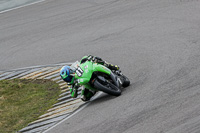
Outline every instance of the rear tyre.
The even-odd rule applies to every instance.
[[[128,87],[130,85],[130,81],[124,74],[123,77],[124,81],[122,85],[124,87]]]
[[[94,87],[99,90],[104,92],[110,95],[117,96],[121,95],[121,91],[118,87],[111,83],[107,82],[103,84],[101,83],[97,80],[95,80],[94,83]]]

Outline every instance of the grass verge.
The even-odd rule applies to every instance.
[[[35,80],[19,79],[15,79],[13,80],[1,80],[0,83],[0,133],[15,132],[27,126],[27,124],[35,120],[41,115],[45,113],[48,109],[52,107],[53,104],[55,104],[61,91],[58,84],[49,80]]]

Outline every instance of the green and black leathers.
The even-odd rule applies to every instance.
[[[102,60],[101,58],[90,55],[88,56],[84,56],[81,60],[79,65],[76,69],[75,73],[74,82],[72,85],[72,87],[70,90],[71,96],[74,98],[78,97],[77,96],[78,89],[80,86],[84,86],[84,90],[83,88],[81,92],[81,97],[83,101],[91,100],[89,99],[93,96],[94,96],[97,90],[89,83],[92,76],[93,72],[98,71],[110,75],[112,69],[113,70],[117,70],[120,68],[116,65],[113,65]]]

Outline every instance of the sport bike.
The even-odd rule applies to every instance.
[[[126,87],[130,85],[130,83],[129,79],[118,70],[114,71],[113,69],[112,71],[106,67],[100,64],[98,64],[92,61],[86,61],[85,63],[81,64],[80,65],[78,61],[73,64],[72,65],[75,71],[75,82],[78,84],[83,86],[88,89],[95,91],[102,91],[110,95],[117,96],[121,95],[121,89],[122,87]]]

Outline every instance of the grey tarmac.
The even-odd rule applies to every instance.
[[[122,71],[131,81],[131,86],[124,89],[122,95],[118,97],[109,96],[105,94],[93,101],[83,110],[49,131],[48,133],[108,133],[199,133],[200,131],[200,40],[200,0],[58,0],[47,0],[41,3],[0,14],[0,70],[14,69],[16,68],[75,61],[80,59],[84,55],[90,54],[99,56],[111,63],[120,65]]]

